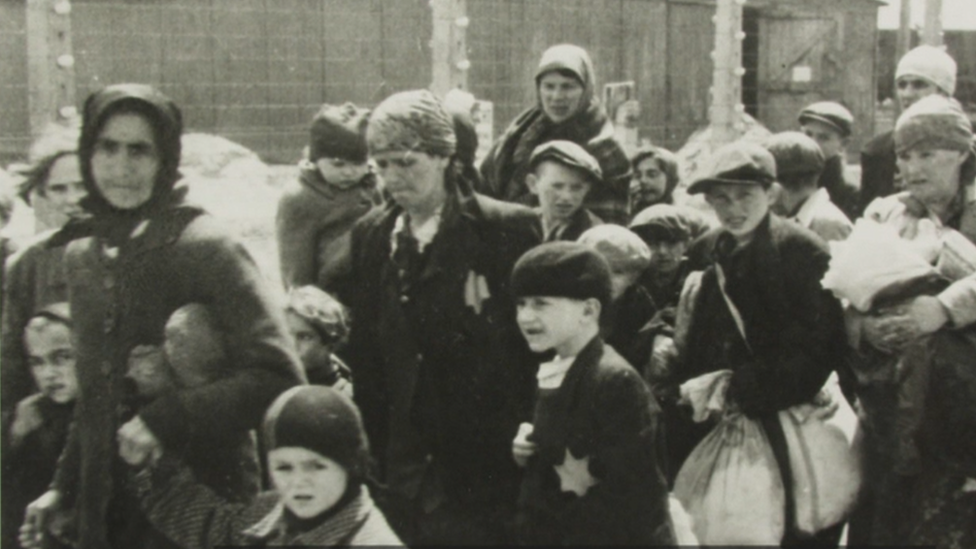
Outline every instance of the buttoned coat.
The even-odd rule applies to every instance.
[[[412,431],[424,446],[413,450],[428,454],[449,500],[477,504],[507,500],[513,506],[518,474],[509,450],[520,421],[529,416],[536,364],[515,323],[515,306],[509,290],[509,276],[517,258],[540,241],[537,218],[529,208],[457,190],[449,193],[437,234],[427,248],[424,268],[407,290],[402,291],[397,268],[391,257],[391,234],[403,208],[392,202],[367,214],[352,230],[353,281],[343,299],[350,307],[353,325],[348,347],[341,353],[352,370],[356,385],[355,397],[385,480],[393,491],[412,499],[417,488],[390,476],[397,467],[417,457],[390,447],[391,435]]]
[[[672,546],[676,543],[668,509],[668,489],[661,466],[663,443],[658,425],[660,408],[639,374],[614,350],[596,336],[578,355],[551,400],[549,410],[542,419],[537,413],[531,438],[538,448],[529,459],[520,493],[517,523],[521,541],[533,545],[655,545]],[[592,483],[581,495],[570,491],[563,478],[570,460],[579,460]]]

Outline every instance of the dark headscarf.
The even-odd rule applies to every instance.
[[[139,222],[157,213],[182,203],[187,191],[185,187],[176,187],[181,177],[179,166],[181,155],[182,115],[175,103],[153,87],[142,84],[118,84],[109,86],[90,95],[85,102],[78,151],[84,185],[89,194],[81,203],[82,208],[92,216],[88,219],[68,223],[54,241],[63,243],[76,238],[93,235],[101,236],[116,245],[125,239]],[[160,160],[160,167],[151,196],[146,202],[133,209],[121,209],[114,206],[104,197],[95,183],[91,163],[98,137],[106,123],[112,116],[123,113],[141,115],[153,129],[155,144]]]
[[[592,61],[586,51],[577,46],[565,44],[552,47],[544,53],[535,77],[537,104],[525,111],[516,118],[492,147],[481,166],[484,182],[478,190],[487,195],[507,201],[534,204],[533,198],[525,183],[531,154],[539,145],[552,140],[564,140],[571,141],[583,147],[599,161],[604,176],[605,186],[591,190],[586,204],[598,215],[609,220],[622,217],[615,210],[626,212],[627,189],[630,167],[624,152],[615,138],[614,130],[605,110],[595,95],[595,79]],[[554,71],[571,75],[579,80],[583,87],[583,93],[578,111],[568,119],[558,123],[554,122],[544,113],[538,93],[539,82],[543,75]],[[604,212],[603,207],[607,207],[612,211]]]

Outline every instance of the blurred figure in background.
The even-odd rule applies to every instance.
[[[631,157],[632,177],[629,188],[630,212],[632,216],[656,204],[673,204],[673,193],[680,181],[677,157],[672,152],[660,147],[648,146],[640,149]]]
[[[798,118],[800,130],[818,144],[825,158],[825,165],[818,181],[818,187],[826,189],[830,196],[830,200],[840,208],[851,221],[859,216],[859,188],[857,183],[849,179],[846,167],[846,149],[849,144],[853,129],[854,119],[850,111],[838,103],[832,102],[818,102],[808,106],[802,110]]]

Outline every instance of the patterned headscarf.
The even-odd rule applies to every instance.
[[[457,143],[454,128],[454,121],[434,94],[426,90],[414,90],[394,94],[382,102],[374,111],[370,119],[367,130],[367,143],[371,155],[391,151],[418,151],[437,156],[450,157],[455,154]]]

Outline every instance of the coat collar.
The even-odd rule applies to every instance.
[[[577,404],[580,388],[596,367],[604,351],[604,343],[598,334],[584,347],[576,357],[565,376],[562,383],[553,399],[553,414],[557,417],[568,417]],[[569,435],[570,424],[566,421],[554,423],[553,439],[559,441],[566,441]]]
[[[344,543],[348,544],[349,539],[367,520],[374,506],[367,487],[363,486],[361,493],[350,501],[336,515],[317,527],[286,541],[291,545],[302,546],[334,546]],[[245,537],[266,541],[277,539],[284,540],[287,535],[284,518],[285,508],[283,503],[279,501],[266,516],[242,532]]]
[[[793,218],[802,226],[806,228],[810,228],[816,214],[826,203],[830,203],[829,191],[825,188],[820,188],[806,199]]]

